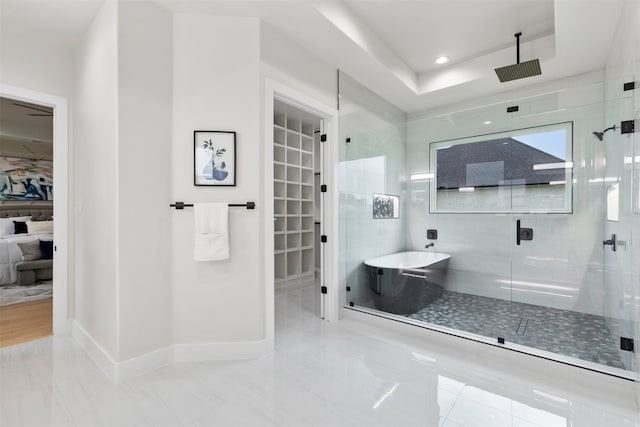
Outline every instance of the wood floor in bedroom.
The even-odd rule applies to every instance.
[[[16,304],[0,307],[0,348],[9,346],[34,340],[52,335],[52,298],[24,303]]]

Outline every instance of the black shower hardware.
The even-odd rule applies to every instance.
[[[610,130],[616,130],[616,125],[614,125],[608,128],[607,128],[601,132],[593,132],[593,134],[599,141],[603,141],[603,134]]]
[[[186,207],[191,207],[195,206],[193,204],[189,204],[182,202],[176,201],[178,202],[173,203],[168,206],[173,207],[177,210],[182,210]],[[246,209],[251,210],[255,209],[255,202],[247,202],[243,204],[228,204],[229,207],[246,207]]]
[[[428,229],[427,232],[427,239],[434,240],[435,240],[438,238],[438,234],[436,229]]]
[[[539,59],[535,59],[520,63],[520,37],[523,33],[519,32],[514,35],[516,37],[517,59],[517,63],[512,65],[496,68],[495,71],[501,83],[502,82],[506,82],[534,76],[541,74]]]
[[[603,242],[603,246],[606,245],[612,246],[611,247],[612,251],[614,251],[615,252],[617,248],[617,243],[616,234],[611,234],[611,238],[608,240],[604,240]]]
[[[525,228],[521,227],[521,221],[518,219],[516,222],[516,241],[517,245],[520,245],[522,240],[533,240],[533,229],[531,228]]]
[[[425,248],[427,248],[435,246],[436,245],[432,242],[430,243],[426,245],[425,244]]]

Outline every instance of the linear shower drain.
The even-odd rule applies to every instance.
[[[524,335],[528,325],[529,321],[529,319],[524,318],[520,318],[517,329],[516,330],[516,335]]]

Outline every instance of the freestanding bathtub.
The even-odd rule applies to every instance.
[[[396,314],[412,314],[417,312],[442,296],[448,263],[451,255],[445,253],[420,251],[405,251],[364,260],[369,272],[369,285],[374,294],[374,303],[376,308],[383,311]]]

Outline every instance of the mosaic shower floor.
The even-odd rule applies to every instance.
[[[619,338],[612,337],[603,317],[589,314],[522,303],[449,291],[445,291],[442,297],[417,313],[405,316],[412,319],[469,332],[488,337],[504,337],[506,341],[581,359],[617,368],[626,369],[619,355]]]

